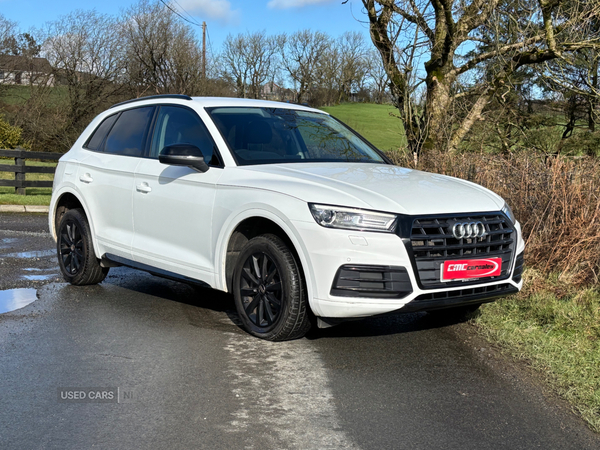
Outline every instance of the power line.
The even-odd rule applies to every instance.
[[[179,17],[186,22],[196,26],[202,26],[196,22],[191,21],[182,15],[177,11],[170,6],[171,5],[167,3],[163,0],[160,0],[168,9]]]
[[[211,56],[214,60],[214,54],[212,46],[212,42],[210,36],[209,30],[207,26],[206,33],[207,31],[207,37],[209,45],[209,49],[211,54]]]
[[[182,11],[198,26],[201,26],[201,24],[186,10],[179,4],[177,0],[173,0],[174,2],[180,9]]]

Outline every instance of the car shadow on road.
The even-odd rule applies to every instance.
[[[133,271],[134,276],[125,268],[126,272],[120,273],[114,270],[107,281],[137,292],[203,309],[226,314],[233,324],[243,331],[242,323],[236,311],[233,295],[224,292],[199,285],[184,283],[154,276],[143,272]],[[313,340],[346,337],[372,337],[410,333],[451,326],[465,321],[469,316],[465,318],[457,317],[453,314],[403,313],[396,312],[380,316],[376,316],[346,321],[332,327],[323,329],[318,328],[315,319],[306,339]]]
[[[464,322],[478,314],[477,312],[465,317],[458,317],[452,314],[430,314],[423,312],[418,313],[392,313],[380,316],[376,316],[346,321],[330,328],[318,329],[314,325],[306,337],[311,340],[332,338],[349,337],[371,337],[391,335],[416,332],[447,327]]]
[[[233,295],[198,284],[187,283],[154,276],[150,274],[130,269],[126,269],[118,268],[122,271],[128,271],[121,273],[113,270],[107,279],[108,282],[130,290],[167,300],[212,310],[218,312],[226,312],[231,310],[235,310]]]

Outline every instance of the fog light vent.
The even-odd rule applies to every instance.
[[[391,299],[400,299],[412,293],[412,287],[408,273],[405,267],[393,266],[355,265],[343,265],[338,270],[335,277],[331,291],[331,295],[347,297],[361,297]]]
[[[519,283],[521,280],[523,271],[524,261],[524,254],[522,251],[517,257],[515,263],[515,267],[513,272],[513,276],[512,278],[514,282]]]

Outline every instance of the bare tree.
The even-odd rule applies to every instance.
[[[10,50],[10,46],[11,42],[15,37],[18,34],[17,23],[6,18],[0,12],[0,54],[11,54]]]
[[[46,40],[43,45],[43,53],[54,69],[55,84],[65,86],[67,92],[66,105],[61,105],[64,122],[52,129],[52,134],[58,145],[68,149],[74,138],[93,117],[117,99],[124,92],[123,77],[125,62],[120,22],[110,16],[100,14],[94,11],[77,11],[48,24],[45,29]],[[38,95],[47,95],[42,93],[40,85]]]
[[[380,54],[374,49],[367,53],[365,60],[367,69],[367,76],[370,82],[370,89],[372,92],[375,102],[379,104],[383,103],[385,98],[387,86],[389,82],[387,73],[381,61]]]
[[[250,67],[247,55],[247,46],[244,35],[239,34],[236,36],[228,35],[223,46],[224,48],[221,56],[224,76],[230,80],[235,87],[237,96],[241,98],[246,98]]]
[[[180,20],[171,9],[158,1],[142,0],[127,10],[124,17],[123,27],[127,58],[127,72],[135,96],[141,96],[147,93],[161,94],[168,93],[177,93],[193,95],[200,93],[204,81],[202,67],[202,57],[199,45],[191,27]]]
[[[278,63],[276,56],[281,43],[281,36],[267,36],[265,31],[252,33],[240,34],[236,36],[228,35],[225,41],[222,56],[224,73],[227,78],[231,79],[236,88],[238,97],[244,98],[249,97],[256,99],[260,98],[263,85],[268,81],[274,79]]]
[[[475,122],[481,119],[485,107],[493,97],[512,89],[511,78],[522,67],[559,59],[570,64],[575,53],[587,48],[599,48],[600,38],[589,26],[599,15],[600,3],[583,0],[428,0],[363,0],[370,26],[371,38],[379,52],[389,77],[391,92],[404,120],[409,143],[413,151],[418,154],[422,148],[444,148],[455,151]],[[453,110],[455,100],[466,97],[472,100],[468,109],[455,127],[448,119],[448,112]],[[415,89],[420,77],[425,81],[426,95],[423,107],[415,104]],[[485,77],[474,77],[474,71],[486,66]],[[512,22],[511,33],[504,33],[506,22]],[[420,57],[425,59],[423,67],[415,66]]]
[[[351,93],[360,89],[367,72],[366,53],[365,43],[361,34],[357,32],[346,32],[336,40],[335,45],[340,56],[340,66],[336,77],[338,81],[338,102],[350,97]]]
[[[321,59],[331,44],[331,38],[324,33],[317,31],[304,30],[285,37],[281,49],[282,65],[289,76],[294,83],[297,94],[296,102],[301,103],[318,78],[317,70]]]

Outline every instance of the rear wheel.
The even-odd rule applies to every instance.
[[[104,280],[110,268],[102,268],[94,252],[89,224],[85,215],[81,209],[71,209],[62,216],[57,232],[57,248],[59,264],[62,273],[65,280],[74,285],[90,285],[99,283]]]
[[[257,337],[273,341],[281,341],[299,338],[305,335],[310,327],[309,314],[302,273],[292,252],[280,238],[270,233],[250,239],[240,253],[234,270],[233,279],[234,296],[237,311],[246,330]]]

